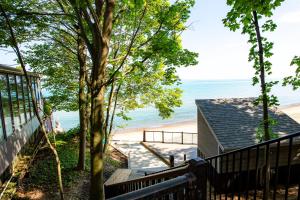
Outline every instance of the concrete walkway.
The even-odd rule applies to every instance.
[[[128,156],[128,168],[133,170],[137,173],[152,172],[159,171],[167,168],[169,167],[158,158],[150,152],[143,146],[138,142],[128,142],[112,141],[112,145],[119,149],[121,151],[126,155]]]
[[[145,144],[158,153],[164,157],[164,158],[169,159],[170,154],[171,155],[175,155],[174,156],[175,165],[184,162],[184,154],[186,154],[186,160],[189,160],[197,157],[197,146],[195,145],[176,144],[156,143],[152,143],[146,142]]]

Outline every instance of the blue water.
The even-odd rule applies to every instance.
[[[120,119],[116,119],[115,124],[119,127],[135,128],[144,127],[153,127],[167,124],[196,119],[196,110],[195,99],[227,98],[240,97],[255,97],[259,95],[259,86],[251,86],[251,80],[219,80],[215,81],[189,80],[187,81],[183,81],[182,85],[180,86],[183,91],[183,96],[182,98],[183,104],[180,108],[176,108],[173,116],[169,119],[163,120],[158,116],[158,112],[151,106],[145,108],[130,112],[129,116],[133,119],[129,121],[124,121]],[[278,85],[273,88],[273,93],[279,97],[280,105],[282,106],[296,103],[300,103],[300,90],[294,92],[291,87],[283,87]],[[58,119],[65,130],[69,129],[77,125],[79,122],[78,112],[69,112],[59,111],[54,114],[54,118]]]

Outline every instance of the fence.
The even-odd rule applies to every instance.
[[[197,133],[182,132],[178,132],[160,131],[144,131],[143,134],[143,142],[155,142],[160,143],[179,144],[197,144]]]
[[[142,190],[138,190],[124,194],[110,199],[111,200],[116,200],[133,199],[137,200],[138,199],[168,199],[189,200],[196,199],[195,196],[195,188],[192,186],[195,185],[196,179],[196,177],[191,173],[187,173],[187,174],[180,176],[176,177],[176,178],[159,183],[158,184],[147,187]]]
[[[106,187],[106,194],[114,199],[215,199],[238,199],[236,200],[245,199],[294,199],[300,200],[300,132],[238,150],[205,159],[205,161],[200,159],[191,160],[185,165],[149,175],[141,178],[111,185]]]
[[[208,163],[207,173],[208,177],[208,199],[272,199],[300,199],[300,191],[299,187],[300,181],[300,147],[299,143],[300,133],[290,135],[286,136],[234,151],[205,159]]]
[[[105,185],[105,190],[106,198],[119,199],[153,199],[157,198],[172,199],[176,197],[184,195],[188,199],[199,199],[196,194],[204,196],[195,190],[200,191],[200,187],[206,186],[200,183],[198,178],[197,180],[196,178],[200,173],[205,174],[205,165],[203,159],[193,159],[183,165],[156,173],[151,174],[141,178],[136,179],[110,185]],[[207,179],[202,179],[203,182]],[[201,191],[206,191],[202,188]],[[184,197],[179,199],[185,199]]]

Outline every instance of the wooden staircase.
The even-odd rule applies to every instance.
[[[206,162],[202,159],[198,158],[189,161],[182,165],[172,168],[134,179],[121,182],[117,181],[121,179],[115,178],[109,182],[105,184],[105,190],[106,198],[111,199],[144,199],[146,194],[148,199],[152,199],[156,197],[175,194],[179,197],[188,197],[187,199],[199,199],[200,196],[205,196],[205,194],[201,194],[200,190],[201,191],[206,191],[200,188],[206,184],[201,183],[206,179],[201,180],[194,178],[202,174],[206,173],[202,170],[206,170],[205,164]],[[124,177],[130,177],[130,171],[119,171],[115,175],[124,173]],[[179,198],[181,199],[185,199],[187,198]]]
[[[284,199],[286,200],[291,199],[300,200],[300,132],[288,135],[237,150],[204,159],[196,158],[188,161],[183,165],[160,171],[141,177],[130,179],[130,171],[117,172],[114,179],[110,183],[105,185],[105,194],[107,199],[114,200],[119,200],[156,199],[162,199],[171,200],[178,199],[182,200],[231,199]],[[263,174],[269,173],[269,179]],[[270,185],[268,189],[266,185]]]
[[[107,186],[119,183],[128,181],[129,180],[136,179],[141,177],[145,175],[144,174],[138,173],[131,169],[117,169],[104,184],[106,186]]]

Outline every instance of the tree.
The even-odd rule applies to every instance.
[[[31,99],[34,111],[35,114],[38,120],[44,137],[45,137],[46,141],[49,146],[55,157],[57,167],[58,185],[61,199],[64,199],[63,185],[61,175],[61,171],[60,160],[57,152],[54,145],[53,145],[49,139],[42,119],[40,115],[38,110],[34,93],[31,84],[27,84],[29,88],[29,91],[31,95]],[[26,68],[21,52],[19,48],[18,42],[13,29],[10,18],[9,17],[6,13],[1,3],[0,6],[0,10],[3,17],[8,30],[8,33],[4,34],[7,35],[9,40],[5,42],[13,49],[17,56],[20,63],[27,83],[30,83],[30,80],[26,70]]]
[[[273,54],[271,51],[273,47],[273,43],[268,41],[267,38],[262,36],[262,33],[268,32],[273,32],[276,28],[276,24],[271,19],[272,13],[275,8],[281,5],[284,0],[262,0],[258,1],[236,0],[227,0],[227,3],[231,8],[223,22],[226,27],[233,31],[235,31],[241,28],[242,30],[242,34],[247,34],[249,37],[248,43],[252,45],[249,54],[249,61],[254,63],[253,67],[255,70],[255,75],[253,78],[253,85],[260,84],[261,94],[255,103],[257,105],[262,104],[263,114],[262,127],[259,127],[257,133],[259,140],[270,140],[273,134],[272,133],[271,126],[274,122],[269,115],[269,108],[278,105],[278,100],[276,96],[270,94],[272,86],[278,83],[278,81],[266,81],[266,76],[272,73],[271,69],[272,63],[268,60]],[[268,199],[270,174],[270,164],[268,159],[266,162],[266,174],[265,193],[264,199]],[[262,25],[258,22],[263,22],[263,25]],[[269,154],[269,151],[264,153]]]
[[[179,85],[179,79],[176,73],[176,68],[182,66],[188,66],[197,64],[196,58],[197,54],[182,48],[180,37],[181,33],[187,28],[184,24],[188,18],[190,12],[190,8],[194,3],[194,1],[176,1],[173,5],[166,1],[151,1],[144,7],[137,9],[135,7],[126,9],[122,3],[119,3],[116,8],[118,17],[114,24],[114,33],[111,40],[112,52],[109,56],[110,64],[107,69],[111,77],[107,80],[112,82],[111,89],[114,88],[113,94],[119,94],[118,98],[117,115],[122,117],[128,119],[126,113],[130,110],[143,107],[146,105],[153,105],[159,110],[159,115],[163,118],[168,118],[173,112],[173,108],[182,105],[180,100],[181,94],[181,90],[173,85]],[[112,124],[105,122],[105,141],[108,141]],[[109,112],[106,113],[106,122],[113,121],[108,119]],[[116,109],[112,108],[112,113]],[[115,116],[111,115],[112,119]]]
[[[276,28],[276,24],[270,19],[273,13],[272,13],[275,8],[281,5],[282,0],[273,0],[252,2],[241,0],[228,0],[227,4],[233,7],[228,13],[227,16],[223,21],[224,25],[234,32],[242,27],[242,34],[248,34],[249,38],[248,43],[252,45],[249,54],[249,61],[254,63],[253,67],[255,70],[255,75],[253,78],[253,85],[260,84],[261,94],[257,100],[256,104],[262,103],[263,111],[263,123],[262,121],[264,135],[262,139],[267,140],[271,139],[270,120],[268,112],[269,107],[278,105],[278,100],[276,96],[270,94],[272,86],[278,83],[278,81],[266,81],[266,76],[272,74],[271,68],[272,64],[268,59],[274,54],[271,51],[273,47],[273,43],[268,41],[267,38],[262,36],[262,33],[268,32],[273,32]],[[263,23],[263,25],[258,24],[260,19]]]
[[[295,71],[295,76],[289,76],[285,78],[284,79],[283,84],[284,86],[288,85],[292,85],[294,90],[298,89],[300,86],[300,56],[295,56],[292,61],[290,65],[293,66],[295,65],[297,67]]]
[[[172,61],[166,72],[162,77],[165,77],[165,84],[172,83],[171,79],[174,79],[175,66],[178,66],[185,58],[186,64],[194,62],[195,55],[185,57],[185,53],[191,55],[188,51],[181,50],[179,37],[178,32],[166,31],[161,26],[167,24],[171,25],[177,28],[180,26],[184,27],[183,23],[186,21],[189,15],[189,8],[193,5],[194,1],[176,1],[176,6],[172,6],[166,1],[128,1],[117,3],[113,0],[99,1],[93,3],[87,0],[82,2],[74,1],[65,2],[58,1],[63,8],[67,11],[71,7],[81,30],[81,35],[85,42],[92,62],[91,75],[90,81],[88,85],[91,90],[91,103],[92,111],[90,120],[91,122],[91,184],[90,199],[104,199],[103,184],[103,160],[108,123],[108,116],[113,117],[118,99],[122,86],[126,85],[123,81],[128,80],[129,75],[136,73],[135,80],[137,80],[148,65],[144,65],[149,58],[149,65],[159,57],[160,51],[164,53],[162,57],[170,56],[166,61],[158,62],[152,65],[154,71],[160,67],[168,65],[168,61]],[[150,27],[142,27],[142,21],[145,26],[151,21],[151,16],[145,18],[147,11],[152,9],[152,11],[169,10],[175,17],[174,22],[180,19],[178,23],[164,23],[158,22],[155,27],[156,31],[151,30],[140,35],[140,31]],[[164,39],[169,39],[163,44],[167,45],[171,38],[179,41],[168,44],[179,44],[175,46],[177,50],[173,52],[162,51],[163,45],[159,45],[159,41],[164,43]],[[151,41],[147,52],[145,51],[141,42],[136,46],[135,42],[139,40],[146,44]],[[159,105],[161,110],[169,111],[163,103],[172,102],[165,99]],[[119,35],[115,26],[120,19],[126,21],[125,25],[120,23]],[[182,60],[176,64],[176,56],[181,55],[176,53],[182,53]],[[161,3],[161,7],[158,5],[151,7],[151,3]],[[113,105],[112,115],[109,115],[110,105]],[[185,12],[181,13],[179,7],[184,8]],[[124,13],[131,18],[127,21]],[[131,89],[130,94],[135,94],[134,90]],[[114,103],[112,104],[112,97],[114,97]],[[122,46],[117,45],[122,41]],[[172,19],[165,18],[170,22]],[[118,55],[113,59],[109,59],[115,57],[112,55]],[[157,16],[152,14],[152,18]],[[123,87],[128,89],[129,91],[130,87]],[[168,93],[176,96],[169,91]],[[136,104],[132,104],[134,108]],[[157,12],[158,15],[162,13]]]
[[[80,130],[79,131],[80,142],[79,149],[79,155],[77,169],[80,170],[85,170],[85,160],[87,128],[89,123],[87,111],[88,106],[87,97],[86,79],[87,73],[87,62],[85,46],[80,36],[76,33],[68,33],[54,30],[51,34],[51,38],[42,44],[33,45],[26,54],[26,59],[33,70],[44,75],[44,83],[43,87],[48,90],[50,96],[48,97],[52,105],[56,110],[75,111],[79,111]]]
[[[88,103],[86,100],[87,94],[85,79],[87,73],[86,52],[85,46],[79,34],[80,30],[77,24],[71,15],[65,14],[64,9],[61,13],[61,7],[50,1],[38,1],[32,0],[22,4],[13,5],[13,2],[8,3],[10,12],[23,22],[22,20],[27,20],[27,17],[32,18],[41,18],[44,20],[29,20],[29,23],[22,24],[21,28],[24,27],[34,33],[34,37],[27,37],[27,40],[35,45],[28,44],[30,50],[26,52],[25,59],[34,71],[44,74],[45,80],[43,86],[49,93],[48,100],[56,110],[61,110],[72,111],[79,110],[80,126],[80,143],[78,164],[77,169],[84,170],[85,164],[85,148],[88,123],[87,111]]]
[[[48,17],[52,15],[51,22],[43,26],[41,38],[48,38],[42,40],[42,44],[34,45],[26,58],[32,68],[45,74],[46,85],[51,91],[52,95],[50,100],[58,108],[65,108],[72,109],[76,108],[77,90],[76,77],[83,71],[89,72],[85,78],[88,88],[92,92],[91,101],[92,106],[91,125],[91,155],[92,159],[91,180],[91,199],[99,199],[104,198],[103,191],[103,153],[113,126],[115,114],[125,118],[128,111],[151,104],[157,108],[163,118],[169,117],[173,112],[173,108],[181,104],[180,97],[182,92],[173,84],[179,84],[179,79],[176,75],[176,67],[181,66],[195,65],[197,54],[182,48],[180,34],[187,28],[184,24],[189,16],[190,9],[195,2],[191,0],[177,1],[171,5],[167,0],[161,1],[128,1],[124,2],[100,1],[94,4],[88,1],[57,1],[57,5],[46,5],[50,8],[48,13],[38,13],[33,9],[29,10],[34,17],[43,14]],[[81,70],[80,63],[81,58],[86,59],[92,63],[91,70]],[[89,53],[84,57],[78,58],[78,53],[80,49],[84,51],[85,46]],[[67,84],[67,88],[60,88],[63,84]],[[116,8],[113,16],[113,8]],[[18,9],[15,13],[21,13]],[[114,34],[110,34],[113,28]]]

